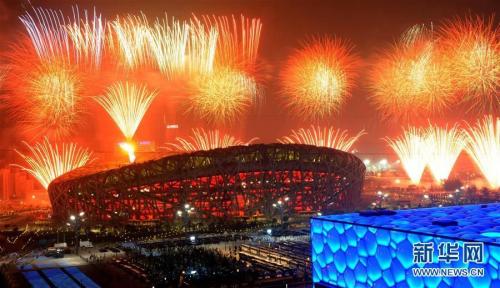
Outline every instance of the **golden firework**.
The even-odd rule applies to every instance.
[[[25,142],[23,142],[29,150],[30,154],[25,154],[17,150],[15,150],[20,157],[27,163],[28,166],[16,165],[36,178],[45,189],[47,189],[50,183],[56,178],[74,169],[84,166],[92,161],[92,153],[87,149],[81,148],[73,143],[64,143],[60,146],[57,144],[51,144],[46,136],[43,141],[32,146]]]
[[[206,131],[202,129],[193,129],[191,134],[194,134],[187,139],[179,137],[176,138],[177,143],[167,143],[166,149],[173,151],[187,152],[191,152],[203,150],[210,150],[220,148],[224,148],[234,146],[248,145],[257,140],[259,138],[253,138],[246,142],[239,140],[234,137],[230,135],[222,133],[217,130]]]
[[[59,65],[42,65],[25,77],[28,85],[24,106],[27,110],[21,112],[26,116],[22,118],[23,122],[28,125],[30,129],[39,133],[50,130],[58,137],[70,134],[72,128],[77,124],[80,119],[82,112],[81,101],[82,103],[81,90],[81,84],[75,72],[72,70]]]
[[[68,35],[65,29],[66,19],[61,11],[41,8],[33,8],[31,13],[27,11],[24,15],[20,16],[20,19],[26,29],[37,54],[40,60],[46,63],[50,63],[53,61],[71,63],[72,59],[71,47]]]
[[[379,56],[372,71],[371,84],[373,92],[371,98],[377,108],[384,116],[388,117],[408,119],[413,116],[429,115],[443,110],[455,101],[448,67],[439,55],[439,51],[436,45],[432,30],[426,29],[419,25],[411,28],[402,36],[400,41],[387,50],[385,54]]]
[[[302,128],[296,131],[292,129],[292,135],[276,140],[281,143],[314,145],[314,146],[331,148],[343,151],[349,151],[353,145],[362,135],[366,134],[363,129],[354,136],[349,136],[347,130],[337,130],[332,127],[318,127],[311,125],[311,129],[306,129]]]
[[[186,53],[188,44],[190,27],[186,22],[181,22],[172,18],[170,21],[166,16],[163,20],[157,19],[153,27],[150,28],[149,39],[149,44],[151,52],[158,67],[162,73],[170,77],[174,75],[185,73],[186,63]]]
[[[468,144],[467,142],[466,149],[467,153],[469,154],[485,177],[491,188],[495,189],[500,187],[500,171],[499,167],[500,159],[500,117],[487,116],[483,119],[478,121],[474,127],[470,126],[467,132]]]
[[[192,95],[190,97],[190,109],[202,118],[215,122],[228,122],[233,120],[240,115],[251,105],[256,102],[259,92],[257,84],[253,78],[240,71],[229,68],[221,68],[208,75],[199,77],[194,82]]]
[[[429,155],[428,150],[428,142],[425,131],[413,127],[404,131],[402,136],[395,139],[386,138],[386,141],[398,156],[405,171],[413,184],[419,184],[428,160]]]
[[[93,19],[89,19],[87,11],[84,12],[84,17],[80,20],[80,13],[77,7],[73,7],[73,14],[77,16],[73,23],[66,25],[66,29],[68,37],[71,41],[77,63],[80,64],[84,63],[88,64],[93,68],[100,68],[101,64],[105,42],[105,33],[106,31],[104,22],[101,15],[96,13],[94,8]]]
[[[282,91],[286,99],[286,103],[295,113],[308,118],[322,118],[338,111],[349,95],[354,82],[355,70],[358,58],[351,53],[351,46],[340,40],[326,38],[315,39],[307,44],[301,49],[296,51],[289,57],[281,74]]]
[[[126,82],[118,82],[108,88],[105,96],[95,98],[96,101],[103,107],[113,120],[127,140],[131,140],[133,137],[142,119],[155,97],[157,93],[148,91],[146,87]]]
[[[229,66],[239,68],[250,71],[257,61],[262,27],[262,22],[257,18],[247,18],[241,14],[239,21],[233,14],[230,18],[226,16],[218,16],[212,15],[212,17],[204,15],[203,19],[207,25],[215,27],[218,31],[218,38],[215,61],[220,66]]]
[[[109,37],[110,40],[108,41],[109,47],[113,55],[117,55],[124,66],[130,69],[134,69],[151,63],[151,56],[149,52],[150,29],[147,18],[143,13],[139,16],[129,15],[122,19],[118,17],[109,24],[109,29],[114,32],[114,37]]]
[[[463,133],[457,126],[442,128],[432,125],[426,129],[427,145],[429,157],[428,158],[428,166],[435,179],[440,182],[447,179],[458,157],[464,148],[466,143],[466,140]]]
[[[465,102],[469,105],[470,109],[481,111],[499,111],[500,107],[500,95],[499,91],[500,83],[500,31],[494,23],[493,17],[486,21],[479,17],[475,18],[470,17],[463,20],[458,19],[445,25],[441,32],[441,39],[440,43],[442,47],[445,60],[451,64],[451,73],[453,77],[454,84]]]
[[[193,17],[190,22],[190,35],[187,48],[186,68],[189,73],[196,75],[205,75],[213,72],[215,55],[217,45],[218,31],[215,27],[210,27],[203,24],[200,20],[195,17]]]

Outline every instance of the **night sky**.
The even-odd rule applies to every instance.
[[[31,1],[32,5],[71,11],[71,4],[78,4],[80,8],[91,9],[94,5],[108,20],[120,14],[144,12],[151,20],[166,13],[179,19],[187,19],[192,13],[221,15],[240,14],[251,17],[260,17],[263,23],[260,54],[260,59],[264,62],[269,79],[265,85],[264,98],[258,108],[251,110],[248,116],[225,130],[243,138],[259,137],[262,142],[273,142],[275,138],[290,134],[290,129],[304,127],[314,124],[330,125],[351,130],[351,135],[364,128],[368,134],[362,137],[356,147],[360,152],[375,153],[387,152],[386,144],[381,138],[400,134],[402,123],[382,121],[366,98],[370,93],[367,81],[370,59],[397,39],[402,32],[414,24],[427,23],[439,24],[448,19],[466,16],[470,14],[488,17],[494,14],[500,5],[499,0],[457,0],[453,1],[419,0],[360,0],[342,1],[328,0],[320,1],[316,0],[250,1],[235,0],[219,1],[214,0],[138,1],[119,0],[121,1]],[[291,51],[309,37],[327,34],[349,39],[355,46],[355,51],[364,60],[351,98],[342,109],[340,114],[318,122],[305,121],[290,114],[283,108],[278,95],[278,74],[281,66]],[[10,43],[15,42],[17,33],[24,32],[18,17],[29,5],[29,1],[10,1],[0,0],[0,48],[4,53],[8,48]],[[0,149],[10,149],[19,145],[19,139],[14,132],[13,125],[4,112],[0,112]],[[195,121],[171,111],[166,115],[162,115],[166,122],[178,122],[181,126],[180,134],[187,134],[191,127],[207,126],[201,121]],[[420,118],[415,121],[424,125],[429,121],[442,123],[466,120],[472,120],[481,115],[450,112],[433,119]],[[138,130],[137,138],[143,139],[154,138],[160,128],[149,129],[155,121],[163,123],[163,119],[153,119],[149,116]],[[84,134],[84,138],[98,146],[93,149],[105,150],[104,142]],[[96,127],[91,126],[81,131],[92,131]],[[92,143],[85,143],[92,147]]]

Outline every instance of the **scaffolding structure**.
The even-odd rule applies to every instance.
[[[48,190],[53,210],[53,218],[63,221],[72,213],[83,211],[89,221],[130,220],[148,221],[155,220],[173,221],[184,213],[188,213],[199,219],[218,219],[230,217],[249,217],[258,215],[269,217],[276,215],[278,209],[289,214],[351,209],[359,200],[364,181],[365,167],[361,160],[349,153],[328,148],[294,144],[257,144],[246,146],[239,146],[175,155],[83,176],[68,177],[62,176],[51,183]]]

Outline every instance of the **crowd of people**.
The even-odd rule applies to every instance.
[[[239,283],[240,284],[246,283],[251,284],[257,279],[258,274],[251,267],[247,267],[244,263],[233,258],[227,257],[217,250],[204,248],[197,246],[186,246],[174,247],[166,246],[161,249],[161,254],[158,256],[145,256],[137,252],[131,252],[129,259],[134,263],[143,268],[148,273],[148,278],[155,287],[177,287],[183,283],[187,283],[196,287],[205,287],[220,286],[221,281],[227,285]]]

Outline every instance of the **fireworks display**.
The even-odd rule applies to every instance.
[[[45,134],[59,138],[71,135],[78,124],[85,109],[83,105],[81,71],[86,67],[99,68],[101,61],[104,38],[103,18],[94,11],[93,18],[88,15],[87,11],[82,12],[84,16],[80,18],[80,12],[76,6],[73,10],[73,18],[65,17],[61,11],[38,8],[34,8],[20,17],[21,21],[26,29],[29,41],[25,43],[17,44],[12,54],[10,87],[13,92],[11,96],[6,99],[10,109],[15,118],[19,119],[20,124],[29,135],[36,137]]]
[[[466,140],[462,131],[456,126],[449,128],[442,128],[432,125],[427,128],[426,133],[427,140],[428,166],[435,179],[440,182],[447,179],[458,157],[466,144]]]
[[[20,19],[27,31],[33,45],[40,60],[45,62],[60,61],[71,62],[72,57],[70,43],[68,34],[65,28],[66,24],[66,18],[61,11],[57,11],[49,9],[37,8],[33,8],[31,14],[28,12],[21,16]]]
[[[134,162],[136,158],[134,153],[135,147],[132,141],[132,139],[143,117],[154,99],[156,95],[156,92],[149,92],[146,87],[126,82],[120,82],[109,87],[106,96],[94,98],[106,111],[114,121],[127,140],[124,142],[120,143],[120,147],[128,154],[130,162]]]
[[[234,15],[230,18],[225,16],[217,16],[213,15],[212,17],[204,16],[203,19],[208,26],[213,26],[217,28],[219,34],[216,53],[216,63],[220,66],[238,67],[244,70],[252,70],[257,61],[262,25],[260,19],[254,18],[249,19],[241,15],[239,23]]]
[[[337,130],[332,127],[326,128],[317,127],[312,125],[310,129],[306,129],[302,128],[296,131],[292,129],[292,135],[281,138],[276,140],[281,143],[314,145],[315,146],[331,148],[348,152],[356,141],[363,135],[366,134],[363,129],[354,136],[349,136],[347,130]]]
[[[141,86],[127,82],[120,82],[109,87],[105,96],[95,98],[96,101],[103,107],[113,120],[127,140],[131,140],[133,137],[143,117],[154,99],[156,95],[156,92],[149,92],[145,86]]]
[[[325,38],[315,39],[308,43],[301,49],[294,52],[288,59],[281,73],[282,92],[286,98],[286,103],[295,113],[308,118],[322,118],[338,111],[350,93],[354,80],[357,57],[351,53],[351,46],[343,41],[324,37]]]
[[[196,82],[192,93],[190,97],[190,109],[202,118],[216,123],[229,122],[239,116],[251,105],[258,99],[259,91],[257,84],[253,78],[248,76],[240,71],[227,68],[223,68],[215,71],[209,75],[199,77]]]
[[[187,56],[186,63],[188,72],[195,75],[205,75],[211,73],[214,67],[215,56],[218,34],[218,30],[214,27],[205,26],[199,19],[195,18],[191,19],[190,30],[191,28],[190,38],[187,47]]]
[[[74,129],[79,123],[81,117],[84,112],[82,92],[82,84],[79,79],[77,70],[69,68],[62,64],[57,63],[51,64],[30,64],[21,58],[18,65],[12,65],[5,86],[12,93],[6,93],[4,99],[13,118],[18,121],[19,130],[30,137],[35,137],[46,135],[57,138],[67,137],[73,133]]]
[[[45,126],[54,127],[56,131],[65,135],[69,134],[69,129],[71,129],[76,122],[81,111],[78,105],[81,101],[79,93],[80,85],[76,76],[73,71],[56,66],[42,67],[31,81],[30,91],[33,96],[32,101],[33,112],[28,121],[34,124],[34,127],[41,128]]]
[[[188,139],[177,137],[176,139],[177,143],[167,143],[166,149],[173,151],[188,152],[193,152],[203,150],[210,150],[220,148],[224,148],[233,146],[248,145],[257,140],[257,138],[253,138],[246,142],[241,141],[230,135],[221,133],[217,130],[206,131],[203,129],[192,129],[192,135]]]
[[[467,105],[474,109],[481,111],[499,111],[500,105],[500,96],[499,92],[500,82],[500,30],[495,26],[493,17],[487,21],[478,17],[476,18],[469,17],[463,20],[458,19],[445,25],[441,31],[441,44],[444,50],[443,54],[447,62],[451,64],[451,73],[453,76],[454,84],[459,91]]]
[[[25,142],[24,143],[30,152],[29,154],[25,154],[17,150],[16,151],[27,164],[28,166],[16,165],[36,178],[45,189],[47,188],[54,179],[72,170],[83,166],[92,161],[92,154],[89,150],[79,147],[73,143],[68,144],[64,143],[61,145],[55,144],[51,144],[47,138],[44,138],[44,141],[37,143],[32,146]]]
[[[383,54],[379,56],[372,71],[371,80],[373,92],[371,99],[383,116],[399,119],[407,119],[414,116],[429,115],[443,110],[455,101],[448,69],[440,56],[432,29],[418,25],[411,28],[401,37],[400,41],[395,44]]]
[[[88,64],[92,67],[99,67],[101,63],[102,53],[104,48],[105,32],[104,22],[101,15],[94,10],[91,18],[85,9],[82,14],[76,5],[73,9],[73,18],[65,17],[61,11],[39,8],[33,8],[31,13],[27,12],[19,18],[23,23],[38,57],[42,63],[47,64],[57,62],[67,65],[74,64]]]
[[[177,20],[173,18],[156,19],[153,25],[150,25],[145,15],[141,14],[140,16],[130,15],[122,19],[118,18],[111,22],[110,26],[114,36],[108,40],[113,55],[118,55],[122,64],[129,69],[133,69],[154,64],[164,75],[171,77],[186,74],[191,75],[205,75],[213,72],[218,38],[218,30],[214,27],[208,26],[198,19],[193,17],[189,22]]]
[[[483,119],[478,121],[475,126],[469,126],[469,130],[467,132],[468,143],[466,146],[466,150],[481,171],[492,188],[500,188],[500,171],[499,167],[500,159],[500,118],[498,117],[488,116]]]
[[[149,35],[149,41],[150,49],[158,69],[165,75],[170,77],[184,73],[186,62],[186,54],[189,37],[190,26],[186,22],[182,22],[174,19],[169,20],[166,15],[163,20],[157,19],[154,25],[150,30]]]
[[[96,13],[94,8],[92,20],[89,16],[88,12],[84,10],[84,15],[81,19],[78,7],[73,7],[73,13],[75,16],[75,20],[66,26],[66,30],[69,38],[72,42],[74,48],[76,60],[77,63],[87,63],[94,68],[100,68],[104,49],[106,27],[101,15]]]
[[[46,186],[55,177],[90,160],[90,152],[70,144],[59,147],[48,142],[74,136],[84,139],[89,136],[77,129],[83,120],[98,121],[102,115],[89,113],[92,108],[86,99],[93,97],[119,128],[125,139],[118,146],[128,154],[130,162],[134,162],[136,146],[133,139],[142,120],[159,92],[162,111],[170,121],[186,121],[176,113],[184,112],[223,131],[226,124],[240,123],[256,103],[268,114],[276,113],[263,96],[266,89],[266,59],[260,59],[262,24],[261,19],[237,15],[191,15],[186,18],[164,17],[150,19],[142,13],[105,18],[96,11],[80,10],[75,6],[69,16],[58,10],[32,8],[19,17],[24,29],[23,38],[15,41],[5,63],[0,63],[0,85],[3,101],[26,139],[35,141],[43,135],[49,137],[34,146],[27,145],[32,155],[27,156],[18,152],[32,168],[24,168]],[[421,121],[423,117],[439,117],[449,109],[464,106],[471,113],[497,113],[500,109],[499,87],[500,63],[499,29],[493,18],[468,17],[447,22],[442,25],[413,25],[395,43],[376,56],[368,75],[371,93],[367,98],[384,117],[396,120]],[[279,94],[285,105],[277,108],[288,110],[296,119],[317,120],[338,115],[350,97],[361,62],[349,41],[328,35],[310,39],[289,55],[283,55],[284,64],[279,73]],[[413,183],[418,184],[427,164],[437,182],[447,179],[462,149],[466,149],[492,187],[500,187],[500,181],[496,167],[499,162],[498,118],[488,117],[464,133],[457,126],[442,128],[431,124],[427,129],[410,128],[401,137],[386,140],[399,156],[404,169]],[[298,143],[349,151],[364,133],[364,129],[351,137],[346,130],[311,125],[307,128],[292,130],[290,135],[277,139],[280,143]],[[251,144],[256,138],[246,142],[215,130],[194,129],[189,138],[176,138],[176,143],[169,143],[167,148],[174,151],[195,151]]]
[[[126,67],[131,69],[136,68],[142,65],[147,65],[150,61],[150,56],[148,48],[149,32],[149,26],[148,21],[145,15],[141,13],[141,16],[137,16],[129,15],[121,20],[119,17],[110,23],[110,27],[114,31],[115,39],[110,40],[111,43],[110,48],[114,55],[118,55],[121,60],[121,63]]]
[[[410,128],[404,131],[403,135],[395,139],[386,139],[389,145],[398,156],[405,171],[413,184],[419,184],[423,173],[429,158],[428,143],[425,131],[415,128]]]

